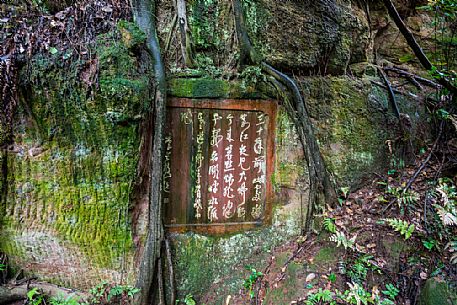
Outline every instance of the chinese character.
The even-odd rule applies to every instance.
[[[255,140],[254,148],[254,152],[259,155],[262,154],[263,149],[262,140],[260,137],[257,137]]]
[[[221,130],[222,129],[214,129],[212,130],[211,145],[214,146],[218,147],[218,144],[223,140],[223,136],[219,134]]]
[[[258,173],[265,173],[265,157],[263,156],[259,156],[261,157],[256,157],[254,161],[253,160],[254,166],[254,168],[258,168]]]
[[[244,142],[243,141],[248,139],[248,135],[246,132],[246,130],[250,128],[250,122],[247,122],[246,119],[247,114],[245,113],[240,116],[241,122],[241,126],[242,130],[240,134],[240,142]]]
[[[234,198],[234,195],[232,194],[233,190],[232,186],[234,182],[233,174],[231,173],[224,175],[224,179],[225,185],[223,191],[223,196],[227,198]]]
[[[234,213],[234,211],[232,211],[233,207],[233,202],[229,200],[225,205],[224,203],[223,210],[223,216],[227,219],[233,217]]]
[[[180,113],[182,123],[183,122],[187,125],[192,124],[192,113],[190,109],[188,109],[187,112],[184,112]]]
[[[214,113],[213,115],[213,119],[214,125],[212,126],[216,127],[218,121],[222,119],[222,115],[221,117],[218,113]]]

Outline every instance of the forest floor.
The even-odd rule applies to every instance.
[[[449,240],[455,240],[456,233],[455,226],[442,224],[439,214],[440,207],[447,201],[455,201],[455,180],[438,178],[443,169],[443,164],[439,162],[431,164],[427,162],[429,152],[419,157],[416,164],[399,170],[390,170],[388,174],[373,180],[371,184],[351,193],[344,193],[340,201],[340,205],[334,208],[327,207],[326,211],[321,215],[321,230],[306,237],[300,237],[274,249],[263,270],[247,271],[246,288],[241,290],[239,295],[231,297],[229,304],[334,304],[325,301],[326,296],[338,304],[365,304],[369,303],[384,304],[419,304],[421,293],[428,279],[444,284],[451,296],[457,285],[457,265],[451,263],[457,250],[449,245]],[[250,294],[249,276],[254,280]],[[446,296],[450,305],[457,301]],[[209,296],[204,303],[213,304]],[[396,219],[396,224],[391,221],[392,226],[387,219]],[[445,304],[438,301],[429,304]]]

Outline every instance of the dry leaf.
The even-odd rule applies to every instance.
[[[309,282],[316,278],[316,274],[315,273],[311,273],[306,277],[305,281],[308,282]]]

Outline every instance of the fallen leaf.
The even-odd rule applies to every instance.
[[[308,274],[308,275],[305,280],[307,282],[309,282],[316,278],[316,274],[315,273],[312,273]]]

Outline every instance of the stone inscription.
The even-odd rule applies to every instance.
[[[165,221],[169,226],[230,224],[243,223],[261,223],[266,206],[267,188],[267,156],[269,117],[265,112],[256,110],[170,107],[168,111],[168,117],[166,129],[163,183],[163,194],[165,210]]]

